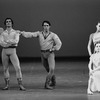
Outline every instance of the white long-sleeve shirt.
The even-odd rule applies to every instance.
[[[3,47],[16,46],[18,45],[19,39],[20,34],[18,33],[21,31],[17,31],[13,29],[11,29],[9,33],[7,30],[6,30],[1,33],[0,38],[0,45]]]
[[[38,37],[39,38],[39,42],[40,44],[41,50],[46,50],[54,48],[54,50],[59,50],[61,47],[62,43],[58,36],[56,36],[58,35],[52,32],[50,32],[48,36],[46,37],[48,38],[44,38],[43,32],[41,31],[42,32],[38,31],[36,32],[22,32],[22,35],[27,38],[32,37]]]

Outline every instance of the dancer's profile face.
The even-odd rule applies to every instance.
[[[100,24],[99,22],[96,26],[98,31],[100,31]]]
[[[95,48],[95,52],[100,52],[100,43],[96,44]]]

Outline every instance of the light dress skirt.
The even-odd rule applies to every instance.
[[[93,92],[100,91],[100,71],[95,71],[91,77],[93,82],[92,81],[91,91]]]

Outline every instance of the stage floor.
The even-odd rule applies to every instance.
[[[87,64],[88,66],[88,61],[67,61],[63,60],[65,61],[56,61],[56,67],[55,72],[57,83],[56,88],[52,90],[50,90],[44,89],[44,85],[46,76],[47,74],[45,70],[40,61],[34,62],[21,62],[21,67],[23,75],[23,85],[25,86],[26,90],[27,91],[20,91],[18,88],[15,71],[12,65],[9,65],[10,69],[10,89],[8,90],[2,90],[2,89],[4,86],[3,71],[2,64],[0,64],[0,100],[99,100],[100,98],[100,94],[96,93],[98,94],[90,95],[88,96],[86,92],[87,91],[88,73],[88,69]]]

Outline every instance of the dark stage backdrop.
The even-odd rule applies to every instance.
[[[65,56],[63,57],[70,56],[88,56],[87,47],[87,45],[89,37],[90,34],[96,31],[96,27],[95,27],[98,22],[100,22],[100,0],[0,0],[0,27],[4,27],[3,23],[5,18],[7,17],[11,17],[14,21],[14,29],[25,31],[40,31],[43,29],[42,28],[41,24],[43,20],[49,20],[51,23],[52,24],[51,31],[57,33],[61,40],[63,44],[62,47],[59,52],[56,52],[56,56],[60,56],[58,57]],[[33,38],[27,39],[21,36],[20,38],[19,45],[17,49],[17,53],[19,57],[39,57],[40,55],[40,50],[39,43],[37,38]],[[2,48],[0,46],[0,53]]]

